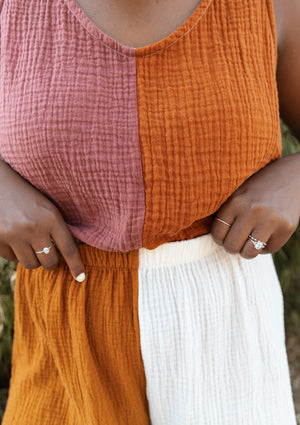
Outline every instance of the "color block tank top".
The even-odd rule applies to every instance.
[[[281,140],[276,72],[277,51],[275,22],[272,0],[202,0],[189,18],[169,36],[145,47],[134,48],[123,45],[102,32],[88,17],[74,0],[0,0],[0,152],[3,160],[56,204],[76,239],[98,248],[110,251],[127,251],[143,247],[152,249],[165,242],[189,239],[209,232],[213,214],[247,178],[273,160],[281,156]]]

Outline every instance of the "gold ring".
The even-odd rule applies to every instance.
[[[216,217],[215,219],[230,227],[231,227],[231,224],[230,224],[225,221],[221,219]]]

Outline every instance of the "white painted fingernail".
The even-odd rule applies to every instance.
[[[86,276],[84,272],[82,272],[82,273],[78,275],[75,279],[76,281],[81,283],[82,282],[84,281]]]

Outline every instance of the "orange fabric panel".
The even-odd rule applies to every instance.
[[[19,265],[15,291],[15,331],[13,347],[13,368],[8,401],[2,425],[93,425],[97,424],[114,425],[149,425],[149,419],[144,370],[140,348],[138,314],[138,250],[127,253],[101,251],[86,245],[78,245],[86,267],[87,277],[84,283],[75,283],[63,260],[57,269],[47,272],[40,268],[30,271]]]
[[[165,41],[136,50],[138,107],[140,144],[145,186],[146,212],[143,233],[143,247],[152,249],[165,242],[191,238],[209,232],[213,214],[221,205],[247,178],[273,160],[281,156],[281,139],[276,74],[277,51],[271,0],[222,0],[214,1],[202,0],[205,12],[200,8],[180,30],[183,34],[176,32]]]

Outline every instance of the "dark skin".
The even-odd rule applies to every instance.
[[[211,233],[216,243],[223,245],[226,250],[231,253],[239,253],[242,257],[250,259],[264,253],[275,253],[287,242],[296,229],[299,221],[300,213],[300,152],[277,160],[268,165],[244,182],[220,208],[215,214],[231,225],[231,227],[215,220],[212,226]],[[278,53],[277,74],[277,80],[280,108],[280,114],[295,136],[300,140],[300,34],[300,4],[298,0],[273,0],[276,25]],[[251,233],[255,238],[267,243],[267,247],[257,251],[247,236]]]
[[[252,176],[237,189],[216,213],[216,216],[226,221],[231,227],[214,219],[211,231],[214,240],[230,253],[239,253],[242,257],[250,259],[262,253],[274,253],[284,245],[296,229],[300,215],[300,152],[274,161]],[[0,198],[0,255],[9,260],[19,260],[25,268],[31,269],[41,266],[48,270],[56,267],[58,260],[57,250],[61,252],[67,263],[74,278],[85,271],[77,246],[60,213],[54,204],[0,160],[0,179],[1,183]],[[163,0],[116,0],[112,3],[106,0],[75,0],[95,24],[113,38],[126,45],[139,47],[159,41],[181,25],[197,7],[199,0]],[[278,51],[277,79],[281,116],[300,141],[300,31],[300,4],[298,0],[273,0],[276,24]],[[267,243],[267,248],[256,250],[248,238],[249,234]],[[55,243],[48,255],[34,253],[43,247],[51,245],[51,238]]]

